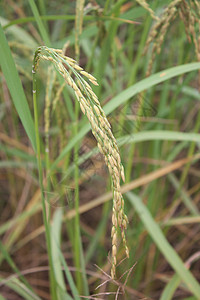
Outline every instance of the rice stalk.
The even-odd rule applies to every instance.
[[[77,61],[79,60],[80,52],[79,46],[79,42],[80,36],[82,32],[83,18],[84,6],[85,0],[77,0],[76,3],[76,9],[75,26],[75,53]]]
[[[45,101],[44,118],[44,123],[45,141],[45,151],[48,152],[49,152],[49,137],[50,119],[50,106],[51,102],[50,100],[51,80],[51,73],[52,69],[50,66],[48,69],[47,81],[45,97]]]
[[[124,201],[120,189],[120,177],[125,182],[124,169],[121,160],[119,150],[116,141],[111,131],[111,127],[101,106],[97,97],[90,86],[88,81],[98,86],[98,84],[95,78],[80,67],[74,59],[64,56],[62,50],[53,49],[43,46],[37,49],[34,59],[32,72],[35,73],[37,69],[40,60],[44,60],[51,61],[56,69],[62,76],[67,84],[73,89],[82,111],[87,117],[91,125],[93,134],[97,141],[98,148],[103,155],[110,174],[112,179],[113,200],[112,223],[111,238],[112,236],[112,260],[111,275],[114,279],[117,260],[117,243],[118,245],[117,229],[120,228],[123,243],[127,257],[129,257],[129,252],[126,241],[125,232],[127,227],[128,219],[124,212]]]

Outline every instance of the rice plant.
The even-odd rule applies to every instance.
[[[104,112],[101,107],[97,97],[87,82],[83,77],[84,75],[93,85],[98,85],[95,78],[90,74],[86,72],[79,66],[75,60],[63,55],[63,51],[58,49],[52,49],[44,46],[38,48],[35,53],[32,72],[33,74],[33,97],[35,113],[35,124],[38,124],[37,115],[36,82],[35,74],[40,60],[46,60],[52,62],[57,70],[62,76],[67,84],[73,89],[83,114],[86,114],[91,126],[93,134],[97,141],[99,150],[104,156],[105,161],[112,178],[113,200],[112,230],[111,234],[112,240],[112,264],[111,275],[114,280],[115,274],[115,269],[117,262],[117,229],[120,228],[123,242],[127,257],[129,257],[129,251],[126,243],[125,230],[127,227],[128,219],[124,212],[124,201],[120,189],[120,176],[125,181],[124,169],[122,165],[117,143],[112,133],[110,124],[109,123]],[[40,153],[39,138],[39,132],[36,126],[37,140],[37,153]],[[49,119],[46,118],[46,133],[48,130]],[[40,155],[38,158],[38,165],[40,169],[41,167]],[[49,152],[46,142],[46,151]],[[41,183],[41,190],[43,189],[43,185]],[[76,77],[73,79],[72,74]]]
[[[80,0],[75,2],[57,1],[19,1],[7,0],[0,3],[0,77],[1,81],[0,96],[0,194],[1,198],[0,249],[0,299],[77,299],[127,299],[192,300],[199,299],[200,292],[199,277],[199,202],[200,198],[199,165],[200,116],[199,109],[199,25],[200,7],[198,1],[183,0],[145,1],[125,1],[87,2]]]

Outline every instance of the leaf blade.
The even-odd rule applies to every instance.
[[[131,192],[127,192],[126,195],[130,202],[133,206],[137,212],[146,229],[151,237],[154,241],[157,246],[165,257],[171,266],[177,273],[186,285],[191,292],[198,298],[200,294],[200,285],[189,270],[187,270],[184,264],[178,255],[173,248],[169,243],[165,237],[157,223],[154,220],[146,206],[142,202],[142,200]]]
[[[13,102],[27,134],[31,142],[34,149],[35,150],[36,149],[35,134],[34,126],[33,121],[31,114],[21,82],[14,61],[3,30],[0,23],[0,41],[1,45],[0,50],[0,64],[10,92]]]

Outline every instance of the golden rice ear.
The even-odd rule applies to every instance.
[[[152,9],[150,8],[148,3],[144,0],[136,0],[136,2],[137,2],[150,13],[151,16],[154,20],[159,21],[159,17],[157,17]]]
[[[145,0],[135,0],[148,11],[153,19],[156,21],[152,28],[150,32],[145,46],[142,54],[145,54],[149,48],[150,44],[153,43],[153,46],[151,51],[151,55],[149,60],[147,69],[146,76],[150,75],[152,68],[156,55],[160,53],[162,45],[169,27],[172,22],[176,17],[180,17],[183,22],[185,29],[185,31],[188,41],[194,43],[195,51],[196,56],[198,61],[200,61],[199,33],[196,32],[199,25],[200,9],[200,5],[199,1],[195,0],[194,1],[176,0],[171,1],[169,5],[165,9],[160,17],[161,18],[156,17],[153,11],[149,6]],[[200,76],[199,81],[200,83]]]
[[[54,66],[64,79],[67,85],[69,85],[74,91],[82,112],[86,115],[90,123],[94,137],[96,138],[98,147],[103,155],[111,177],[112,179],[113,199],[112,230],[111,234],[112,242],[112,260],[111,275],[113,279],[116,272],[115,270],[117,262],[117,229],[120,228],[122,238],[127,258],[129,254],[126,243],[125,230],[127,226],[127,217],[124,212],[124,201],[120,189],[120,180],[125,181],[124,170],[121,162],[120,155],[116,140],[112,134],[111,127],[101,106],[96,95],[92,90],[89,84],[83,77],[83,76],[95,85],[97,85],[96,79],[91,75],[78,66],[76,61],[68,57],[64,56],[62,50],[52,49],[44,46],[39,48],[34,59],[35,63],[33,70],[35,72],[40,59],[48,60],[53,63]]]

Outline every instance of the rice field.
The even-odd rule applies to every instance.
[[[200,38],[200,4],[198,0],[147,1],[143,0],[129,1],[122,0],[90,1],[2,0],[0,4],[0,196],[0,300],[36,299],[68,300],[72,299],[189,300],[200,300],[200,173],[199,169],[200,153]]]

